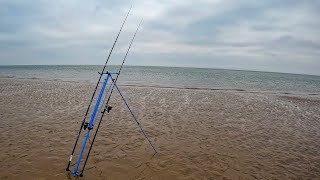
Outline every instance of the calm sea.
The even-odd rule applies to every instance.
[[[125,66],[119,79],[119,84],[126,85],[156,86],[167,87],[192,88],[226,89],[246,91],[265,91],[288,92],[320,93],[320,76],[304,75],[277,73],[230,70],[214,69],[191,68],[157,67]],[[0,66],[0,77],[29,78],[37,78],[50,80],[74,81],[79,82],[90,82],[95,83],[99,76],[98,71],[101,71],[102,66],[86,65],[31,65],[29,66]],[[111,72],[116,72],[120,66],[109,66],[108,69]]]

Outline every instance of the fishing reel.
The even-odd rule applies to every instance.
[[[83,126],[84,130],[86,130],[88,126],[89,123],[88,122],[84,122]]]
[[[112,106],[110,105],[106,105],[106,109],[108,113],[112,110]]]

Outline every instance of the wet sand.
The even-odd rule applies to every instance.
[[[105,115],[84,175],[83,179],[228,179],[232,180],[243,179],[316,179],[320,177],[320,95],[268,93],[263,92],[230,91],[142,87],[122,86],[123,91],[130,105],[159,152],[155,155],[117,94],[112,99],[113,108],[110,114]],[[0,78],[0,179],[75,179],[65,171],[66,165],[93,89],[95,85],[82,83],[8,78]]]

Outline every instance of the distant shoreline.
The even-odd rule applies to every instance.
[[[120,82],[119,86],[127,87],[148,88],[170,89],[181,90],[187,90],[204,91],[208,91],[227,92],[242,93],[257,94],[261,94],[288,95],[300,95],[315,96],[320,95],[320,93],[301,92],[297,92],[277,91],[263,91],[240,89],[235,89],[229,88],[231,89],[221,88],[215,88],[195,87],[189,87],[169,86],[162,86],[152,85],[132,84],[121,84]],[[71,81],[59,79],[46,79],[34,77],[35,78],[26,78],[7,76],[0,76],[0,79],[7,79],[24,80],[28,81],[29,80],[34,81],[53,82],[69,83],[86,84],[95,84],[90,82]]]
[[[250,92],[254,91],[261,92],[284,92],[289,94],[298,93],[307,93],[320,94],[320,76],[304,75],[265,72],[232,70],[215,69],[195,68],[170,67],[150,66],[125,66],[119,80],[119,85],[129,85],[168,88],[184,88],[206,90],[223,90],[243,92]],[[101,66],[91,65],[15,65],[13,66],[0,66],[0,77],[30,79],[41,79],[51,81],[85,82],[96,83],[99,75],[98,72],[101,71]],[[112,65],[107,67],[107,71],[116,72],[119,68],[119,66]]]
[[[307,74],[288,72],[281,72],[271,71],[255,70],[237,69],[216,68],[204,67],[191,67],[185,66],[187,67],[179,66],[155,66],[131,65],[124,65],[124,67],[139,67],[160,68],[183,68],[198,69],[217,70],[237,71],[255,72],[264,73],[274,73],[281,74],[298,75],[315,76],[320,77],[320,74]],[[103,67],[103,65],[92,65],[94,64],[88,65],[83,64],[77,65],[60,64],[62,65],[0,65],[0,67],[8,67],[13,66],[11,67],[18,66],[57,66],[99,66]],[[108,66],[117,67],[121,65],[112,64]]]

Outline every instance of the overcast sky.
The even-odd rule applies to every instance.
[[[110,61],[111,64],[118,64],[124,55],[127,47],[138,23],[142,17],[143,22],[127,60],[127,65],[199,67],[285,72],[320,75],[320,1],[316,0],[304,1],[300,0],[177,0],[136,0]],[[104,64],[117,33],[130,7],[131,1],[125,0],[0,0],[0,65],[23,64]]]

